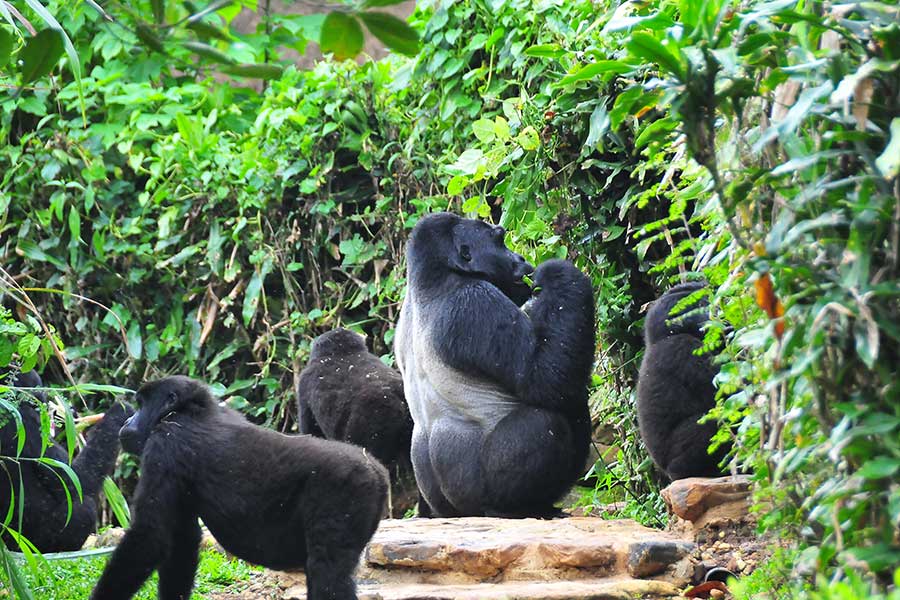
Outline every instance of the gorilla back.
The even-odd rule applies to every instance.
[[[408,289],[397,328],[395,350],[414,424],[412,459],[418,485],[432,512],[441,516],[549,516],[557,513],[553,505],[584,472],[591,428],[587,400],[594,345],[593,296],[589,280],[567,261],[547,261],[535,271],[535,285],[543,291],[522,310],[519,306],[529,293],[521,278],[533,268],[504,245],[504,229],[443,212],[423,218],[415,227],[407,247]]]
[[[678,303],[705,286],[701,283],[684,283],[671,288],[652,305],[645,320],[645,354],[640,368],[637,393],[638,421],[642,438],[654,462],[673,480],[696,476],[717,476],[722,474],[719,464],[729,449],[721,446],[712,456],[707,450],[712,437],[719,427],[715,422],[697,423],[715,404],[715,391],[713,380],[717,372],[709,354],[698,355],[693,352],[702,347],[704,335],[702,328],[708,319],[707,302],[704,298],[686,309],[670,314]]]

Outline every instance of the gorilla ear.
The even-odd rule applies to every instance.
[[[457,271],[469,272],[473,270],[471,264],[472,258],[470,246],[464,243],[457,243],[455,246],[455,251],[454,255],[450,257],[450,266]]]

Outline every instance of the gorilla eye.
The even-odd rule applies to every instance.
[[[460,255],[463,260],[467,262],[471,261],[471,257],[470,248],[468,245],[462,245],[460,248]]]

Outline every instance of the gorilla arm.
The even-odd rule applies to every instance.
[[[179,471],[184,470],[173,460],[165,461],[160,458],[176,456],[168,449],[156,450],[161,441],[152,437],[148,441],[141,458],[141,474],[135,497],[134,517],[130,527],[110,559],[91,596],[91,600],[108,600],[131,598],[158,567],[160,598],[188,597],[193,584],[194,573],[198,558],[200,535],[200,528],[196,516],[178,522],[179,515],[186,513],[182,504],[181,478]]]
[[[541,294],[523,311],[493,285],[483,281],[473,281],[442,297],[434,311],[438,316],[435,322],[432,339],[438,355],[450,366],[462,372],[479,374],[497,383],[524,404],[568,413],[567,397],[561,390],[571,389],[572,382],[587,378],[591,366],[593,351],[593,310],[592,291],[588,279],[568,262],[554,260],[542,264],[535,273],[535,284],[544,288]]]

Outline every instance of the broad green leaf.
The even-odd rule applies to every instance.
[[[663,118],[649,124],[649,125],[643,128],[634,143],[635,149],[639,149],[654,140],[660,139],[665,136],[668,132],[676,128],[678,124],[674,120],[667,118]]]
[[[563,86],[591,79],[599,75],[607,73],[614,73],[621,74],[630,72],[634,70],[635,66],[622,61],[614,60],[601,60],[584,66],[563,78],[555,85]]]
[[[610,123],[610,118],[604,102],[600,102],[591,114],[590,121],[589,134],[584,145],[583,152],[589,152],[598,146],[604,134],[608,131]]]
[[[340,12],[330,12],[323,22],[320,37],[320,47],[323,53],[332,53],[338,61],[354,57],[361,51],[364,39],[362,29],[358,21],[351,15]]]
[[[609,113],[610,123],[610,129],[616,131],[629,113],[636,100],[644,93],[642,86],[638,85],[633,85],[619,94],[616,98],[612,109]]]
[[[652,35],[644,32],[637,32],[632,34],[630,39],[626,46],[632,55],[651,61],[657,64],[665,71],[680,81],[685,81],[685,68],[683,64],[674,54]]]
[[[502,141],[508,141],[510,138],[510,127],[508,121],[503,117],[498,115],[495,118],[493,126],[494,132],[497,138]]]
[[[278,79],[284,73],[284,68],[279,65],[263,63],[242,63],[225,67],[224,71],[230,74],[244,77],[248,77],[266,80]]]
[[[464,213],[472,213],[477,212],[479,206],[481,202],[481,198],[477,196],[468,199],[462,204],[461,208]]]
[[[141,358],[143,349],[143,344],[140,323],[136,320],[131,323],[127,332],[128,350],[129,355],[134,359],[137,360]]]
[[[195,41],[187,41],[182,43],[184,47],[201,56],[222,64],[232,65],[236,64],[236,60],[224,52],[208,44]]]
[[[458,157],[456,161],[447,167],[448,172],[459,175],[474,175],[478,167],[482,163],[484,156],[482,149],[472,148],[466,150]]]
[[[416,56],[419,51],[419,39],[417,34],[405,21],[387,13],[379,12],[361,12],[359,16],[373,35],[393,51],[409,56]]]
[[[0,568],[4,574],[10,576],[12,589],[15,591],[15,597],[21,600],[34,600],[34,596],[25,578],[17,561],[13,560],[9,551],[4,544],[0,544]]]
[[[540,145],[540,139],[537,131],[532,126],[528,126],[521,131],[516,137],[517,142],[525,151],[535,151]]]
[[[890,139],[883,152],[876,160],[876,165],[881,172],[882,176],[889,179],[900,175],[900,117],[896,117],[891,121],[890,130]]]
[[[15,35],[4,28],[0,26],[0,68],[5,67],[9,61],[15,42]]]
[[[900,459],[892,457],[881,456],[868,461],[859,469],[858,474],[866,479],[880,479],[893,477],[900,469]]]
[[[487,144],[493,141],[495,137],[495,131],[494,122],[488,119],[480,119],[472,123],[473,132],[480,141]]]
[[[543,44],[531,46],[524,51],[525,55],[530,57],[547,58],[559,58],[566,55],[567,51],[563,49],[560,45],[555,43],[553,44]]]
[[[128,527],[130,523],[130,511],[127,502],[119,489],[115,483],[110,477],[106,477],[103,482],[103,490],[116,519],[122,527]]]
[[[70,206],[68,222],[70,232],[73,242],[80,241],[81,231],[81,221],[80,214],[75,206]]]
[[[63,389],[74,391],[80,394],[101,393],[122,394],[126,394],[130,395],[135,393],[135,391],[128,388],[107,384],[78,383],[74,386],[70,386]]]
[[[19,58],[22,62],[22,84],[28,84],[46,75],[55,67],[63,53],[64,47],[62,37],[58,31],[53,29],[44,29],[35,36],[28,39],[19,54]]]
[[[242,315],[245,326],[249,326],[250,322],[255,314],[259,303],[263,285],[263,279],[258,270],[255,270],[247,286],[244,296],[244,301],[242,311]]]
[[[448,183],[447,190],[448,195],[457,195],[461,193],[468,184],[469,182],[468,178],[462,175],[457,175],[452,177]]]
[[[67,450],[68,461],[71,462],[73,458],[77,440],[77,434],[74,420],[74,416],[68,402],[62,402],[65,415],[64,423],[65,425],[65,435]]]

